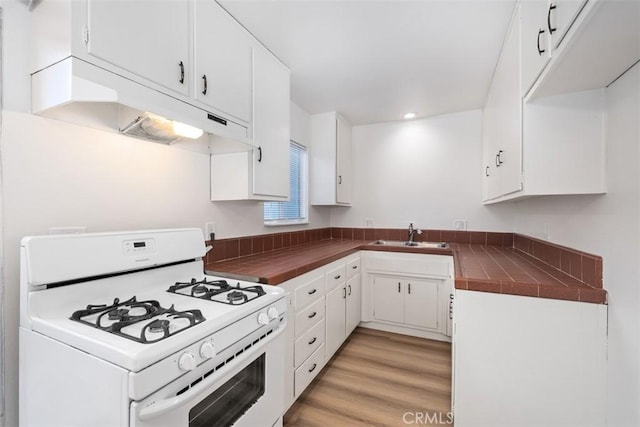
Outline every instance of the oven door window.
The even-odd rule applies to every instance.
[[[249,365],[191,409],[189,413],[189,427],[221,427],[231,425],[245,413],[265,392],[265,354],[263,354]]]

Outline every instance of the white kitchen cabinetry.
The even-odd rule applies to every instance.
[[[374,304],[373,311],[373,317],[376,321],[389,322],[438,331],[439,310],[440,302],[438,298],[439,281],[422,279],[379,276],[374,276],[373,281]]]
[[[254,109],[253,132],[253,145],[257,147],[253,152],[253,192],[266,200],[288,200],[290,188],[289,163],[290,129],[290,77],[289,70],[276,58],[264,48],[255,48],[254,53],[254,74],[253,95]]]
[[[364,252],[362,256],[363,262],[362,301],[362,326],[446,341],[451,334],[450,310],[452,309],[453,277],[453,260],[451,256],[424,254],[395,253],[376,251]]]
[[[124,127],[136,117],[149,112],[201,128],[211,133],[241,140],[249,138],[253,118],[251,114],[251,44],[260,45],[248,32],[230,18],[216,2],[203,0],[149,1],[128,1],[112,2],[96,0],[42,2],[32,13],[34,35],[31,43],[32,69],[32,112],[100,128],[116,130]],[[206,92],[204,86],[205,74],[207,82]]]
[[[547,22],[547,15],[551,6],[548,1],[538,0],[521,2],[521,26],[520,30],[521,36],[521,67],[522,73],[521,80],[522,84],[519,93],[524,94],[529,90],[551,58],[551,37]]]
[[[190,3],[186,0],[180,0],[167,2],[159,1],[143,1],[109,2],[97,0],[87,0],[87,14],[86,34],[88,54],[181,94],[188,95],[193,72],[190,48]]]
[[[231,151],[225,152],[223,143],[217,146],[223,148],[222,152],[214,151],[211,155],[211,201],[236,200],[271,200],[280,201],[288,199],[290,186],[289,178],[289,122],[290,118],[289,81],[289,70],[263,47],[254,46],[253,99],[254,110],[253,119],[253,136],[249,152],[243,147],[237,152],[237,145],[230,145]]]
[[[456,290],[455,326],[453,340],[453,409],[456,427],[559,426],[605,426],[606,384],[607,305],[460,290]]]
[[[325,273],[321,268],[287,281],[281,285],[288,293],[288,299],[289,303],[287,315],[288,324],[286,334],[285,387],[285,410],[289,407],[322,368],[325,361],[324,345],[325,341]]]
[[[361,288],[359,271],[360,257],[356,256],[339,262],[338,266],[327,273],[326,278],[327,287],[326,310],[326,355],[328,361],[360,322],[360,288]]]
[[[541,2],[546,6],[547,11],[546,16],[546,25],[551,37],[551,45],[553,49],[557,48],[563,40],[569,29],[585,4],[588,0],[549,0]]]
[[[195,70],[193,74],[194,84],[194,95],[197,100],[245,123],[250,123],[252,118],[252,47],[250,37],[240,25],[214,1],[207,1],[199,0],[194,2],[195,32],[194,38]],[[178,2],[166,2],[172,4]]]
[[[355,254],[336,261],[290,280],[280,285],[287,290],[289,303],[287,335],[285,390],[285,410],[290,406],[322,369],[325,364],[360,322],[360,254]]]
[[[310,116],[311,138],[311,148],[310,157],[311,169],[310,192],[312,205],[339,205],[350,206],[352,198],[352,167],[351,162],[352,140],[352,127],[345,119],[335,112],[330,112]]]
[[[605,192],[604,93],[602,89],[568,93],[536,98],[526,98],[525,94],[546,63],[548,59],[529,59],[527,52],[531,52],[531,35],[536,31],[526,14],[532,14],[534,24],[541,19],[539,5],[545,2],[524,2],[516,7],[509,32],[495,72],[485,106],[483,117],[483,202],[490,203],[532,196],[566,194],[597,194]],[[545,32],[541,36],[541,43],[545,44],[545,55],[550,49],[548,41],[542,42]],[[520,25],[522,29],[522,44],[518,42]]]
[[[486,192],[483,196],[484,201],[522,190],[521,175],[522,146],[521,141],[521,116],[520,77],[519,73],[520,53],[519,12],[520,5],[516,5],[516,10],[494,74],[483,112],[483,165],[484,169],[483,178],[483,188]]]

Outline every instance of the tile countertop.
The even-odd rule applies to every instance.
[[[589,286],[581,281],[512,247],[489,246],[488,245],[452,243],[448,249],[432,249],[428,248],[376,246],[366,241],[334,239],[329,239],[278,250],[233,259],[207,263],[205,267],[207,274],[226,276],[239,279],[252,280],[267,284],[275,285],[361,250],[372,250],[449,255],[454,256],[455,274],[455,286],[458,289],[566,300],[606,304],[607,298],[606,290]]]

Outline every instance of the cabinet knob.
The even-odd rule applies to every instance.
[[[552,28],[551,23],[551,11],[555,9],[556,9],[556,5],[552,4],[550,4],[548,9],[547,20],[548,27],[550,34],[554,34],[552,33],[555,32],[557,28]]]

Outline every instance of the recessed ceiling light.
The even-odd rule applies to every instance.
[[[412,119],[416,117],[416,113],[415,112],[412,112],[404,114],[404,119]]]

